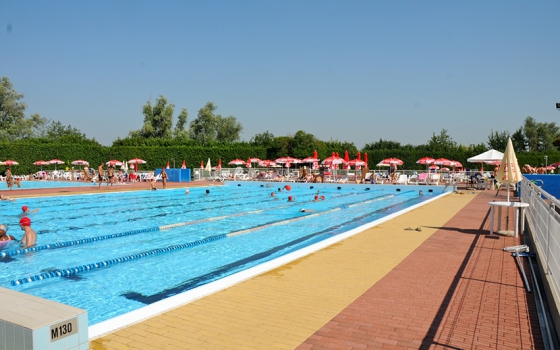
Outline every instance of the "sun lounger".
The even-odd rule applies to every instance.
[[[430,174],[430,176],[428,176],[427,183],[429,185],[438,185],[440,180],[440,174]]]
[[[422,173],[418,175],[418,184],[421,185],[427,185],[427,179],[429,174],[427,173]]]
[[[405,174],[400,174],[396,182],[396,184],[399,184],[404,185],[408,184],[408,176]]]

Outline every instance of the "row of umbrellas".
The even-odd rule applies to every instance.
[[[33,165],[40,166],[42,171],[42,166],[50,165],[54,164],[56,169],[56,165],[61,165],[66,163],[59,159],[52,159],[48,161],[40,160],[33,163]],[[71,162],[72,165],[83,166],[89,166],[89,162],[84,160],[80,159],[79,160],[75,160]],[[105,163],[110,166],[122,166],[126,164],[121,161],[117,160],[111,160]],[[139,158],[133,158],[126,163],[131,164],[144,164],[147,162]],[[0,165],[4,165],[8,166],[19,165],[18,161],[11,160],[7,160],[0,163]]]
[[[312,163],[316,166],[320,160],[317,155],[317,151],[315,151],[313,156],[302,159],[291,157],[281,157],[274,160],[262,160],[258,158],[250,158],[246,161],[239,159],[234,159],[227,164],[232,165],[237,165],[235,166],[244,165],[250,167],[252,163],[256,163],[260,166],[265,167],[283,166],[288,167],[292,164]],[[332,166],[331,165],[343,164],[349,166],[363,166],[367,165],[367,152],[363,161],[361,158],[361,154],[359,151],[356,159],[350,161],[348,153],[346,150],[344,158],[340,157],[337,153],[333,152],[331,156],[323,160],[320,164]]]

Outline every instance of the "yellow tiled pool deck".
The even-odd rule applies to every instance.
[[[90,349],[179,349],[539,349],[543,348],[533,297],[526,292],[514,259],[502,248],[521,243],[519,238],[489,235],[489,202],[496,199],[491,191],[465,191],[445,196],[321,250],[220,291],[90,341]],[[209,185],[204,182],[190,185]]]

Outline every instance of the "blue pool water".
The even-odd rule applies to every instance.
[[[0,220],[11,228],[8,233],[21,238],[18,223],[21,204],[41,210],[29,216],[38,235],[36,251],[22,251],[15,243],[0,251],[0,286],[75,306],[87,310],[90,324],[95,324],[276,258],[435,197],[430,192],[420,196],[416,190],[403,186],[398,193],[394,186],[389,190],[376,190],[377,186],[352,185],[340,186],[291,184],[293,190],[279,192],[275,183],[271,189],[257,183],[231,184],[209,188],[210,194],[205,194],[206,188],[192,188],[187,195],[184,189],[111,193],[71,196],[31,198],[4,204]],[[314,195],[325,196],[326,200],[314,201]],[[287,202],[288,195],[296,198],[294,202]],[[301,208],[313,210],[301,213]],[[275,190],[276,197],[269,196]]]
[[[47,188],[56,188],[73,187],[94,186],[91,182],[70,181],[60,180],[56,181],[48,180],[39,180],[35,181],[21,181],[21,187],[19,187],[14,183],[12,190],[28,189]],[[8,190],[7,184],[4,182],[0,186],[0,190]]]

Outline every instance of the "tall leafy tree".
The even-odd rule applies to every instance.
[[[293,138],[292,155],[297,158],[303,158],[308,157],[313,155],[313,151],[318,148],[317,141],[313,134],[306,133],[300,130],[295,134]]]
[[[250,140],[249,142],[254,145],[262,146],[268,148],[268,147],[272,147],[274,143],[275,137],[273,134],[268,131],[266,131],[266,132],[254,135]]]
[[[190,123],[189,131],[191,138],[198,140],[202,145],[210,144],[214,142],[221,142],[230,143],[239,140],[242,129],[242,125],[238,123],[235,117],[229,116],[224,118],[220,115],[213,113],[217,110],[217,106],[212,102],[208,102],[204,107],[199,110],[197,118]]]
[[[506,131],[499,132],[497,131],[493,131],[491,128],[491,133],[488,137],[488,146],[490,149],[501,150],[505,150],[510,133]]]
[[[173,136],[176,138],[187,138],[188,136],[188,131],[184,128],[187,124],[188,114],[187,108],[183,108],[180,113],[174,130],[173,131]]]
[[[170,138],[172,135],[172,128],[173,114],[175,106],[174,104],[169,104],[166,98],[161,94],[153,107],[149,99],[143,107],[144,123],[141,129],[136,131],[131,131],[129,134],[130,137],[156,138]]]
[[[217,128],[216,133],[216,140],[220,142],[229,143],[239,141],[241,132],[243,128],[241,124],[237,122],[236,118],[232,116],[224,117],[224,118],[218,115],[216,124]]]
[[[512,138],[512,142],[515,152],[526,152],[527,150],[527,141],[525,137],[525,135],[523,131],[523,127],[521,127],[513,133],[511,137]]]
[[[44,136],[44,128],[50,122],[46,119],[37,114],[33,114],[28,118],[25,116],[26,104],[20,101],[25,96],[16,91],[8,77],[3,76],[0,80],[0,140],[5,141],[10,141]]]
[[[442,129],[439,135],[436,135],[434,132],[432,138],[428,142],[427,148],[431,151],[436,152],[448,151],[452,151],[457,149],[457,144],[447,133],[447,129]]]
[[[198,114],[196,119],[191,122],[189,130],[191,138],[195,139],[204,145],[214,142],[216,139],[216,135],[217,119],[214,112],[218,107],[212,102],[208,102],[204,107],[199,110]]]
[[[541,152],[555,149],[554,140],[559,137],[559,127],[554,123],[540,123],[530,116],[529,116],[524,120],[523,130],[527,146],[530,152]]]

